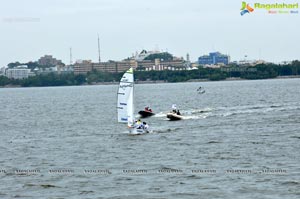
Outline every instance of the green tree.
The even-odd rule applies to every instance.
[[[8,68],[13,68],[24,64],[21,64],[21,63],[17,61],[18,62],[10,63],[8,65],[7,64]]]
[[[86,82],[86,76],[82,74],[78,74],[80,75],[76,75],[75,78],[75,83],[76,85],[80,85]]]
[[[0,86],[4,86],[9,84],[10,82],[10,81],[7,77],[3,76],[0,76]]]
[[[173,60],[173,56],[169,53],[166,52],[162,53],[158,53],[152,54],[146,57],[144,60],[149,60],[154,61],[156,59],[165,60],[165,61],[169,60]]]

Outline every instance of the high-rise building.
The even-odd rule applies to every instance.
[[[230,61],[230,56],[222,54],[219,52],[213,52],[209,53],[209,55],[205,55],[198,58],[198,63],[201,65],[214,65],[221,64],[228,65]]]
[[[52,57],[54,56],[51,55],[46,55],[42,57],[38,60],[38,64],[44,66],[54,66],[62,64],[62,61],[60,60],[58,60]]]

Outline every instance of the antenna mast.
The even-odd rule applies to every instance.
[[[100,49],[100,44],[99,33],[98,36],[98,57],[99,55],[98,59],[99,63],[101,62]]]
[[[72,48],[70,48],[70,65],[72,65],[73,64],[72,59]]]

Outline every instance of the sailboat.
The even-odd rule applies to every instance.
[[[128,129],[129,129],[129,133],[133,135],[138,135],[148,133],[150,132],[146,129],[138,129],[135,124],[134,109],[134,81],[133,68],[130,68],[125,72],[120,81],[118,92],[117,106],[118,114],[118,122],[121,123],[127,123]]]

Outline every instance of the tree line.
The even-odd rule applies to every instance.
[[[153,81],[176,82],[183,82],[191,80],[204,79],[213,81],[224,80],[227,78],[258,79],[263,79],[274,78],[278,76],[287,76],[300,75],[300,61],[293,61],[292,63],[287,65],[267,64],[261,64],[250,67],[234,65],[228,67],[218,68],[204,68],[200,67],[196,70],[182,70],[174,71],[170,70],[158,71],[153,71],[135,70],[135,81]],[[51,73],[44,75],[39,75],[27,78],[28,79],[9,79],[4,76],[0,76],[0,86],[5,86],[9,85],[26,87],[39,86],[67,86],[76,85],[93,84],[105,82],[118,82],[124,73],[110,73],[93,70],[85,75],[81,74],[80,75],[70,74],[60,74]]]

